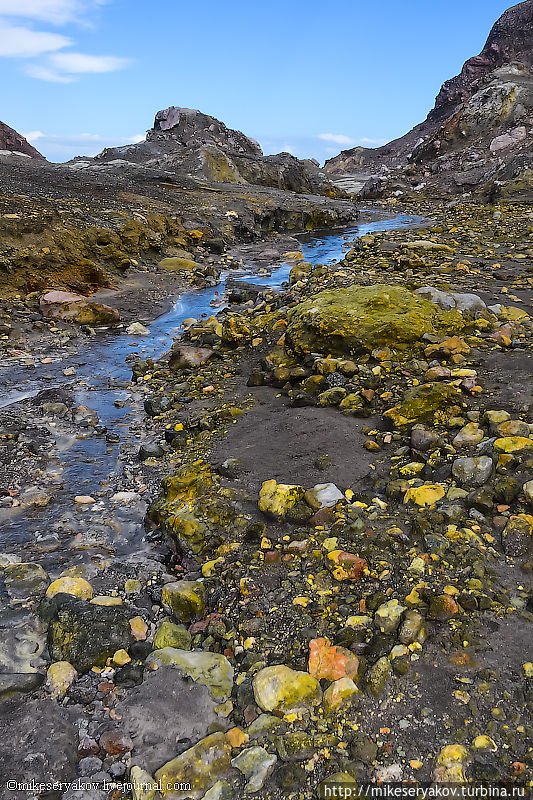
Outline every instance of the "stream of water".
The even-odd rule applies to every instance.
[[[98,547],[109,552],[138,552],[145,540],[144,519],[145,504],[140,500],[127,505],[111,504],[106,496],[90,506],[81,507],[73,503],[76,495],[97,495],[121,469],[120,446],[130,434],[130,427],[142,414],[138,402],[133,404],[128,385],[131,378],[131,355],[136,353],[141,359],[156,358],[169,349],[184,319],[205,317],[220,310],[212,307],[211,302],[224,295],[228,276],[279,289],[288,280],[291,264],[286,263],[272,268],[267,276],[241,270],[222,274],[220,283],[214,288],[190,291],[180,296],[169,311],[156,319],[149,327],[149,336],[130,336],[125,332],[106,331],[99,333],[79,349],[76,356],[54,361],[37,370],[15,373],[12,384],[1,388],[0,407],[13,406],[46,388],[64,386],[74,392],[76,406],[83,405],[95,410],[108,432],[108,439],[89,430],[78,437],[56,437],[59,457],[51,468],[49,484],[58,484],[51,502],[44,508],[0,509],[0,552],[26,552],[25,559],[33,560],[28,550],[38,549],[40,562],[55,563],[58,550],[73,549],[71,561],[85,560],[84,553]],[[304,259],[314,264],[327,264],[342,258],[355,238],[369,233],[414,226],[422,221],[419,217],[399,215],[391,219],[371,222],[332,232],[314,233],[300,236]],[[76,367],[76,378],[65,378],[62,370],[71,365]]]

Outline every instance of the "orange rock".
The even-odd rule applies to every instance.
[[[328,554],[328,558],[336,567],[333,571],[334,578],[339,581],[348,580],[352,580],[356,581],[360,579],[363,573],[367,568],[367,564],[366,560],[361,558],[354,554],[339,550],[335,550]]]
[[[347,649],[332,645],[327,638],[319,638],[310,641],[309,647],[310,649],[308,670],[311,675],[319,680],[323,678],[327,680],[334,681],[347,677],[353,680],[356,677],[359,665],[359,661],[357,657]]]
[[[231,746],[231,747],[236,748],[241,746],[248,741],[249,737],[238,727],[235,727],[226,732],[226,738]]]

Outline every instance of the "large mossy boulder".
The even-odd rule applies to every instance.
[[[385,346],[401,351],[412,350],[425,333],[434,335],[456,333],[464,328],[463,317],[456,311],[444,311],[436,305],[401,286],[377,284],[370,286],[354,286],[344,289],[326,290],[300,304],[290,312],[285,338],[287,348],[296,354],[323,353],[338,356],[368,352],[376,348]]]

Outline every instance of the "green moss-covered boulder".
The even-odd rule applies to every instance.
[[[392,669],[390,663],[386,657],[381,657],[370,669],[367,675],[367,691],[376,697],[378,697],[382,694],[392,675]]]
[[[181,580],[165,584],[162,589],[162,602],[171,609],[182,622],[189,622],[196,617],[200,617],[205,613],[206,599],[205,589],[202,583],[195,581]]]
[[[149,517],[188,547],[196,555],[205,549],[207,539],[212,535],[221,538],[225,532],[233,531],[246,523],[244,518],[238,515],[230,501],[231,491],[220,487],[218,477],[212,475],[209,464],[201,462],[178,469],[174,476],[166,477],[162,483],[163,493],[150,509]]]
[[[164,620],[159,627],[154,636],[153,644],[155,650],[157,650],[169,647],[181,650],[191,650],[192,636],[184,626],[177,625],[169,620]]]
[[[398,427],[410,425],[424,421],[438,421],[434,415],[442,414],[443,420],[449,416],[448,412],[450,408],[461,402],[461,394],[453,385],[440,383],[430,383],[415,387],[406,392],[402,403],[386,411],[384,416],[392,420],[393,424]]]
[[[288,713],[292,711],[307,711],[319,704],[322,698],[322,694],[319,681],[306,672],[296,671],[284,665],[275,665],[261,669],[253,678],[253,691],[256,704],[264,711],[279,711],[283,713]]]
[[[444,311],[434,304],[401,286],[377,284],[370,286],[354,286],[344,289],[326,290],[300,304],[290,313],[286,333],[286,347],[300,356],[315,352],[343,356],[371,351],[377,347],[387,346],[400,351],[410,350],[419,342],[424,334],[456,333],[465,327],[461,314],[455,311]]]

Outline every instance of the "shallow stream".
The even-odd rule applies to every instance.
[[[247,271],[233,271],[222,274],[221,281],[216,287],[187,292],[179,297],[168,312],[158,317],[149,325],[149,336],[134,336],[110,330],[98,333],[78,350],[77,355],[55,360],[32,370],[15,369],[10,384],[0,384],[0,409],[16,408],[17,404],[51,387],[63,387],[73,392],[76,406],[83,405],[97,411],[101,425],[107,427],[107,436],[95,434],[93,428],[83,429],[77,437],[56,435],[53,424],[49,429],[55,439],[58,458],[52,458],[45,484],[55,487],[50,502],[43,508],[22,508],[0,509],[0,552],[22,555],[24,560],[37,560],[53,572],[61,564],[85,561],[95,554],[95,548],[103,559],[112,554],[126,556],[146,548],[146,534],[143,522],[146,506],[141,497],[126,504],[111,501],[109,487],[114,485],[123,468],[119,455],[121,447],[131,436],[130,426],[137,427],[143,415],[142,405],[135,401],[128,388],[131,377],[131,357],[133,353],[143,359],[156,358],[169,349],[184,319],[208,316],[221,310],[210,305],[224,296],[227,278],[247,280],[276,289],[288,280],[291,264],[270,267],[268,276]],[[399,215],[391,219],[362,224],[338,231],[307,234],[299,237],[306,262],[327,264],[342,258],[355,238],[369,233],[414,226],[422,221],[419,217]],[[96,502],[88,505],[75,504],[74,496],[89,495],[96,498]],[[76,370],[75,377],[64,377],[63,370],[73,365]],[[131,491],[143,490],[137,479],[132,479]]]

